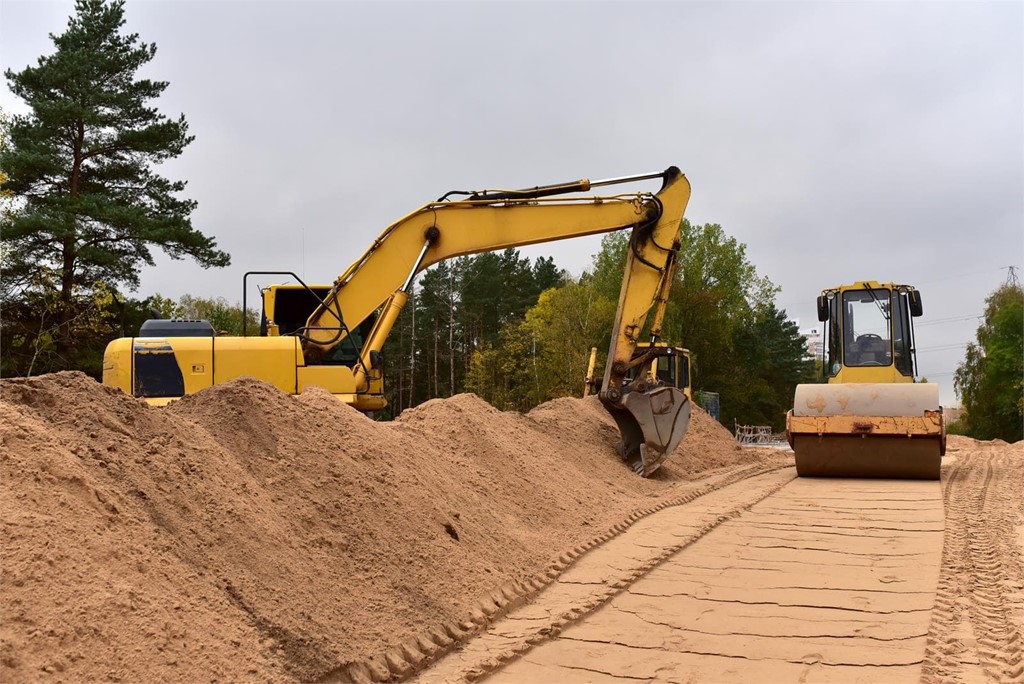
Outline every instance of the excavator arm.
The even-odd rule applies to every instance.
[[[299,333],[307,363],[313,363],[342,342],[347,334],[376,312],[378,317],[360,352],[360,361],[354,369],[357,391],[366,389],[375,361],[406,301],[415,275],[435,263],[460,256],[627,229],[632,231],[600,399],[618,423],[623,439],[619,453],[639,473],[649,476],[680,441],[688,424],[690,407],[686,396],[674,387],[647,389],[641,377],[630,383],[624,379],[630,368],[653,360],[675,267],[681,221],[690,193],[689,183],[676,166],[662,172],[592,182],[587,180],[528,189],[450,193],[438,201],[425,205],[389,226],[360,258],[335,280],[333,287]],[[565,196],[599,187],[640,181],[661,178],[663,187],[655,194],[643,192],[604,196]],[[635,346],[644,340],[651,343],[650,353],[634,358]],[[464,198],[450,200],[456,193]]]

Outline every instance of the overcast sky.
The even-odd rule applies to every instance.
[[[922,289],[925,316],[917,321],[920,373],[941,384],[944,404],[955,404],[951,377],[975,331],[987,295],[1007,278],[1006,266],[1024,267],[1024,2],[345,2],[139,1],[126,5],[127,29],[159,47],[144,75],[171,82],[156,106],[169,117],[184,113],[197,140],[162,173],[188,181],[187,195],[200,202],[192,222],[233,256],[228,269],[204,270],[190,262],[165,259],[144,272],[139,294],[222,296],[240,302],[242,274],[248,270],[293,270],[310,282],[329,282],[363,252],[387,224],[451,189],[523,187],[588,177],[594,179],[680,167],[693,185],[687,217],[695,223],[717,223],[743,243],[757,270],[782,288],[777,303],[806,328],[816,325],[813,300],[822,288],[863,279],[910,283]],[[0,0],[0,66],[19,70],[54,50],[48,34],[64,32],[74,3]],[[600,237],[524,248],[527,257],[549,255],[576,276],[589,266]],[[25,107],[3,86],[0,107],[22,113]]]

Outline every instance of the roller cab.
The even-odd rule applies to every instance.
[[[923,313],[920,293],[911,286],[862,281],[823,291],[818,300],[818,317],[826,326],[827,342],[823,368],[828,384],[806,384],[796,387],[793,409],[787,414],[787,438],[794,451],[798,474],[803,477],[838,477],[938,479],[946,437],[937,383],[915,383],[913,319]]]

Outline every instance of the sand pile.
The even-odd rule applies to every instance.
[[[524,415],[500,412],[471,394],[427,402],[390,423],[376,423],[319,390],[293,398],[254,380],[242,379],[187,397],[164,409],[153,408],[73,372],[31,379],[0,381],[0,520],[4,525],[0,582],[0,679],[5,681],[164,680],[314,680],[342,674],[349,663],[393,647],[437,625],[462,621],[488,592],[543,570],[557,555],[640,508],[678,495],[706,470],[765,458],[764,453],[738,449],[726,429],[698,411],[680,448],[653,479],[635,478],[613,455],[618,431],[596,399],[560,399]]]

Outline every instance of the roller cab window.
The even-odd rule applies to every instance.
[[[869,289],[865,290],[849,290],[843,293],[843,351],[845,365],[853,367],[887,366],[892,364],[891,314],[892,304],[892,295],[888,289]]]

